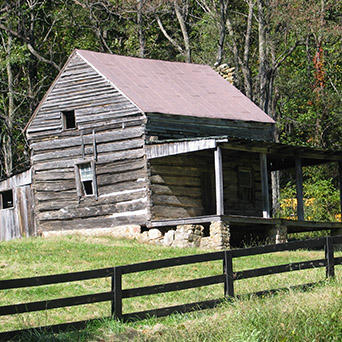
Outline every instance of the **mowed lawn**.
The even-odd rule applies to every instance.
[[[75,235],[66,237],[50,238],[31,238],[0,243],[0,279],[10,279],[82,271],[181,256],[209,252],[198,249],[179,249],[141,244],[134,241],[115,239],[109,236],[89,237]],[[0,331],[13,330],[94,318],[106,317],[110,316],[110,303],[104,303],[78,306],[32,313],[0,317]],[[110,291],[111,283],[109,278],[13,290],[0,291],[0,306],[5,305],[82,295]],[[142,272],[123,276],[123,288],[139,287],[203,277],[222,273],[222,260],[205,263],[174,267],[161,270]],[[123,303],[123,312],[126,313],[223,297],[223,284],[165,294],[125,299]],[[286,288],[290,286],[325,280],[325,268],[320,268],[238,281],[234,283],[236,295],[274,288]],[[302,251],[282,252],[234,259],[233,267],[235,271],[308,260],[324,258],[324,251]],[[336,297],[334,304],[340,304],[341,292],[340,284],[342,272],[342,266],[336,266],[336,280],[328,282],[319,288],[311,291],[312,296],[317,291],[322,291],[326,288],[333,294],[325,296],[327,303]],[[278,297],[278,304],[280,295],[273,298],[238,301],[229,306],[240,314],[240,310],[247,310],[249,303],[261,303]],[[209,318],[200,313],[194,313],[191,317],[196,317],[196,325]],[[214,315],[220,315],[219,322],[224,321],[223,314],[228,311],[220,306]],[[143,338],[139,335],[134,337],[138,340],[148,338],[150,329],[145,327]],[[196,331],[202,334],[198,341],[206,340],[204,337],[205,327],[199,326]],[[175,329],[174,334],[187,333],[189,328]],[[306,293],[284,294],[284,298],[288,296],[304,297]],[[279,312],[275,304],[269,311]],[[264,341],[259,335],[256,339],[250,341]],[[216,337],[207,341],[222,341]],[[168,333],[164,332],[163,337],[167,340]],[[166,331],[173,331],[171,326]],[[240,309],[233,308],[241,305]],[[253,306],[251,313],[256,310]],[[217,322],[212,324],[219,327]],[[216,329],[210,328],[211,333]],[[285,324],[283,321],[276,324]],[[179,340],[183,339],[181,334]],[[244,311],[247,317],[248,312]]]

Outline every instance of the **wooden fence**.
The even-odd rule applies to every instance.
[[[234,282],[238,280],[293,271],[322,267],[326,267],[326,277],[333,277],[335,272],[334,266],[342,263],[342,257],[334,258],[334,244],[342,245],[342,236],[323,238],[292,242],[281,244],[241,249],[220,251],[216,252],[147,262],[88,271],[19,279],[0,280],[0,290],[14,289],[86,280],[100,278],[111,277],[112,281],[111,291],[100,293],[50,300],[3,306],[0,307],[0,316],[31,312],[107,301],[111,301],[111,316],[124,321],[135,319],[143,319],[150,316],[165,316],[175,312],[182,313],[201,309],[212,308],[223,301],[234,297]],[[125,289],[122,288],[122,276],[127,274],[210,261],[223,260],[223,273],[208,277],[151,286]],[[224,284],[224,297],[217,299],[132,313],[122,314],[122,299],[196,288],[220,283]],[[300,249],[313,249],[312,248],[325,249],[324,258],[320,259],[234,272],[232,262],[233,258]],[[49,326],[41,328],[55,332],[64,331],[71,328],[78,329],[83,329],[90,320]],[[0,341],[9,340],[15,336],[34,329],[35,328],[0,333]],[[271,292],[276,290],[267,290]]]

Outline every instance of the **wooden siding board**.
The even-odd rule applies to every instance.
[[[35,235],[34,212],[33,203],[34,205],[34,200],[31,185],[26,185],[20,187],[16,189],[16,202],[18,217],[18,224],[21,237],[22,236],[30,236]]]
[[[20,237],[20,231],[18,221],[18,217],[17,212],[18,211],[13,208],[9,209],[5,209],[1,210],[0,217],[0,241],[5,241]]]

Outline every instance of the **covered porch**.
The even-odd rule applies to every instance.
[[[285,145],[276,143],[225,137],[208,137],[210,138],[158,141],[153,142],[147,145],[147,156],[150,162],[166,160],[172,156],[192,155],[207,160],[208,172],[212,172],[213,180],[211,185],[212,193],[205,192],[202,187],[201,193],[203,210],[192,210],[186,211],[179,216],[173,215],[169,217],[152,217],[151,221],[147,223],[148,228],[165,228],[175,226],[197,224],[207,227],[213,222],[223,222],[229,229],[232,242],[238,241],[248,235],[253,235],[261,238],[269,238],[275,242],[282,242],[286,240],[288,233],[325,230],[331,230],[337,234],[341,234],[342,222],[317,222],[304,220],[303,177],[303,167],[322,164],[330,162],[337,163],[339,168],[339,186],[341,195],[342,154],[338,152]],[[271,183],[271,172],[293,168],[295,172],[297,208],[297,216],[295,220],[273,217],[271,201],[272,192]],[[211,206],[209,211],[204,208],[209,199]],[[230,164],[234,166],[235,174],[228,170]],[[243,161],[243,165],[236,162],[237,158]],[[178,177],[182,177],[181,170]],[[340,195],[340,206],[342,201]]]

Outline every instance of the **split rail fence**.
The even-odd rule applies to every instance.
[[[146,318],[152,316],[162,317],[176,312],[181,313],[214,307],[218,304],[235,296],[234,291],[234,282],[238,280],[281,273],[322,267],[326,267],[326,277],[335,277],[335,265],[342,265],[342,257],[334,258],[334,244],[342,245],[342,236],[322,238],[292,242],[281,244],[215,252],[140,263],[136,264],[106,268],[88,271],[18,279],[0,280],[0,290],[14,289],[102,278],[111,277],[111,291],[73,297],[10,305],[0,307],[0,316],[31,312],[87,304],[109,301],[111,302],[111,316],[124,321]],[[143,287],[122,289],[122,276],[127,274],[210,261],[223,260],[223,273],[217,275],[189,280]],[[224,294],[222,298],[181,305],[161,308],[139,312],[123,314],[122,305],[122,299],[196,288],[220,283],[224,284]],[[325,253],[323,259],[305,261],[268,267],[241,271],[233,271],[233,258],[285,251],[291,251],[301,249],[314,249],[324,249]],[[70,329],[83,329],[90,320],[43,327],[39,327],[54,332],[64,331]],[[32,331],[36,328],[0,333],[0,341],[8,340],[22,333]],[[273,292],[277,289],[262,292]]]

